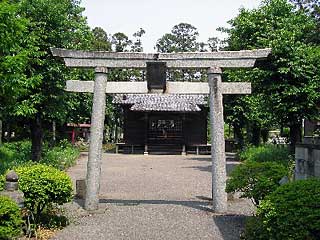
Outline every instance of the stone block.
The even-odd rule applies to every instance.
[[[79,179],[81,180],[76,180],[76,197],[80,199],[84,199],[86,194],[86,183],[85,179]]]

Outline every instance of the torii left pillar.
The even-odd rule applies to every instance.
[[[221,76],[222,72],[219,67],[211,67],[208,72],[208,80],[210,92],[210,118],[211,140],[211,147],[212,169],[212,190],[213,210],[219,213],[223,213],[227,211],[227,194],[225,190],[226,184],[226,167],[225,148],[224,129],[223,106],[223,93],[222,80]]]
[[[106,96],[107,75],[108,69],[104,67],[96,67],[95,70],[94,93],[93,100],[93,104],[91,120],[90,139],[89,154],[87,166],[86,189],[85,205],[85,209],[90,211],[98,209],[99,201],[100,179],[101,171],[103,132],[105,116]]]

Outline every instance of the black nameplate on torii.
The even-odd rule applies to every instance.
[[[166,71],[167,67],[166,66],[166,62],[148,62],[146,63],[147,67],[146,75],[147,79],[147,85],[149,92],[152,92],[152,90],[162,90],[164,93],[166,90]]]

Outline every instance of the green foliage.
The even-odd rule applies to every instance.
[[[241,161],[245,161],[264,162],[276,162],[285,166],[287,166],[290,162],[291,157],[290,156],[289,150],[286,146],[282,147],[280,147],[273,145],[269,144],[267,145],[262,145],[257,147],[253,146],[250,146],[241,151],[239,155]]]
[[[128,37],[127,35],[121,32],[120,32],[113,34],[112,39],[112,43],[115,47],[115,51],[118,52],[123,52],[127,51],[127,47],[129,47],[132,43],[132,42]]]
[[[313,41],[314,36],[317,31],[317,24],[314,18],[302,11],[297,11],[293,5],[284,0],[264,0],[258,9],[249,10],[241,9],[239,15],[230,22],[231,28],[225,31],[230,35],[227,41],[229,45],[228,50],[240,50],[247,49],[264,48],[268,47],[272,48],[272,53],[268,63],[264,65],[264,70],[244,71],[244,70],[233,72],[228,76],[230,80],[251,81],[253,84],[253,93],[255,94],[247,99],[258,97],[263,100],[256,109],[257,104],[247,104],[248,101],[237,101],[229,106],[240,110],[235,112],[240,117],[240,121],[244,122],[242,126],[252,120],[257,126],[265,124],[268,119],[284,126],[288,126],[293,130],[297,126],[301,126],[302,119],[307,118],[311,119],[318,115],[318,110],[317,105],[320,99],[320,74],[319,70],[320,62],[320,48]],[[292,133],[291,142],[293,145],[298,139]],[[244,115],[242,110],[254,113]],[[267,111],[271,117],[265,116]],[[236,115],[233,119],[238,120]]]
[[[241,192],[241,198],[251,198],[256,205],[269,194],[275,190],[279,187],[279,182],[283,176],[289,175],[286,167],[280,164],[273,162],[257,162],[247,161],[240,165],[231,173],[230,177],[227,182],[226,192]]]
[[[281,239],[302,240],[306,239],[315,240],[319,239],[320,233],[320,210],[319,206],[320,192],[320,179],[310,179],[308,180],[302,180],[293,182],[282,186],[272,193],[263,201],[261,203],[258,209],[258,216],[261,220],[262,226],[268,233],[268,239],[283,240]]]
[[[59,145],[56,146],[45,151],[44,155],[40,162],[54,167],[58,169],[63,170],[68,168],[74,165],[80,153],[78,149],[74,147],[66,140],[59,142]]]
[[[0,175],[0,190],[1,192],[4,188],[5,180],[5,176],[4,175]]]
[[[264,228],[262,223],[261,219],[255,216],[254,217],[250,217],[246,222],[245,227],[245,229],[241,236],[241,239],[246,240],[265,240],[269,239],[267,230]]]
[[[22,226],[22,219],[20,209],[15,202],[14,202],[9,198],[4,196],[0,196],[0,239],[11,239],[20,235],[22,231],[21,224]]]
[[[65,173],[53,167],[40,164],[31,166],[19,167],[15,169],[19,177],[19,186],[20,190],[24,192],[25,198],[25,206],[37,216],[39,216],[46,209],[50,209],[53,204],[62,204],[70,201],[72,197],[72,183],[70,177]]]
[[[26,99],[33,89],[39,86],[39,83],[42,77],[40,76],[31,76],[27,71],[29,66],[38,62],[34,59],[43,56],[36,45],[38,38],[35,34],[29,32],[30,22],[26,17],[19,15],[19,4],[10,3],[10,1],[1,1],[0,6],[0,75],[0,118],[8,118],[8,116],[19,113],[26,105],[24,101],[17,105],[17,99]],[[28,111],[24,112],[30,115],[33,111],[32,106],[29,106]]]
[[[95,27],[92,31],[94,38],[92,45],[93,45],[92,48],[93,50],[104,51],[110,51],[112,50],[111,45],[111,41],[109,38],[107,33],[100,27]]]
[[[0,174],[4,174],[6,170],[11,169],[12,169],[17,166],[28,163],[30,161],[31,157],[31,142],[29,141],[18,141],[20,142],[6,143],[0,146]]]
[[[177,25],[176,25],[172,28],[171,33],[168,33],[164,35],[159,39],[158,40],[156,44],[156,48],[158,52],[188,52],[197,51],[199,48],[199,44],[197,40],[199,34],[196,28],[190,24],[186,23],[181,23]]]
[[[18,142],[6,143],[0,146],[0,175],[5,173],[7,170],[12,169],[18,166],[31,164],[31,141],[20,141]],[[46,145],[43,150],[42,158],[40,162],[57,168],[63,170],[70,167],[74,165],[80,153],[78,149],[72,146],[67,140],[62,140],[56,147],[50,148]]]

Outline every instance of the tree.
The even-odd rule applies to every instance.
[[[92,44],[92,48],[93,50],[104,51],[111,51],[112,49],[112,45],[111,41],[108,36],[108,35],[103,29],[99,27],[95,27],[92,31],[94,39]]]
[[[290,0],[290,2],[294,3],[298,8],[300,10],[305,12],[311,16],[315,18],[315,19],[318,23],[318,26],[317,31],[314,32],[313,41],[317,43],[318,44],[320,44],[320,1],[318,0]]]
[[[181,23],[177,25],[176,25],[172,28],[171,33],[167,33],[159,39],[158,40],[156,44],[156,48],[158,52],[187,52],[198,51],[199,49],[199,44],[197,40],[199,34],[196,28],[190,24],[186,23]]]
[[[215,52],[219,50],[219,39],[216,37],[210,37],[208,40],[208,45],[211,52]]]
[[[13,4],[6,1],[0,1],[0,20],[1,24],[0,33],[0,145],[2,141],[2,127],[3,120],[10,119],[11,122],[14,116],[19,114],[25,103],[17,104],[18,99],[26,99],[33,89],[38,87],[41,80],[41,76],[35,76],[28,74],[28,66],[38,62],[34,59],[43,55],[38,49],[36,42],[38,41],[38,37],[29,31],[30,24],[29,20],[19,15],[18,8],[18,4]],[[34,112],[34,110],[28,107],[29,113]]]
[[[320,1],[318,0],[290,0],[290,2],[291,2],[298,6],[300,10],[301,9],[304,10],[310,13],[319,20],[320,20]]]
[[[141,41],[141,37],[145,34],[145,30],[141,28],[138,31],[133,34],[134,39],[135,37],[135,41],[133,41],[133,43],[131,47],[131,51],[134,52],[143,52],[142,42]]]
[[[53,58],[50,52],[50,47],[73,48],[89,48],[92,41],[92,35],[84,17],[82,15],[83,9],[79,6],[79,2],[75,0],[62,0],[58,2],[53,2],[49,0],[23,0],[18,2],[17,15],[28,20],[28,34],[32,36],[36,36],[37,40],[33,44],[34,50],[32,60],[23,72],[28,78],[37,79],[37,84],[20,89],[28,92],[28,95],[19,95],[16,100],[14,114],[28,120],[30,124],[32,147],[32,159],[38,161],[41,155],[43,136],[44,122],[58,121],[62,121],[65,117],[68,111],[65,102],[67,96],[64,90],[66,77],[70,71],[62,64],[60,60]]]
[[[249,10],[241,9],[239,15],[230,22],[231,28],[227,30],[229,34],[228,42],[230,50],[236,50],[272,47],[272,55],[267,66],[265,66],[265,70],[259,73],[259,78],[254,80],[259,88],[257,91],[262,94],[271,110],[271,112],[280,125],[290,126],[290,135],[291,149],[293,152],[295,143],[301,139],[301,127],[302,119],[315,117],[318,113],[317,105],[320,100],[320,77],[319,66],[320,50],[319,46],[314,45],[310,40],[317,28],[315,20],[301,11],[296,11],[292,5],[283,0],[265,0],[259,8],[254,10]],[[251,76],[247,75],[246,79]]]
[[[114,46],[114,51],[118,52],[122,52],[127,51],[127,49],[132,43],[131,39],[130,41],[128,37],[128,36],[123,33],[119,32],[112,35],[112,43]]]

